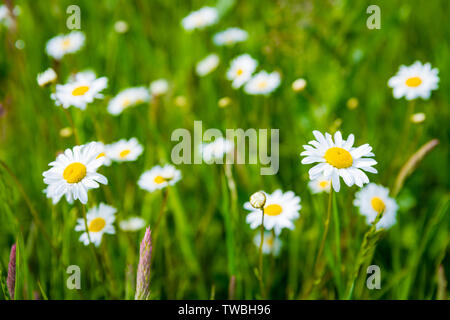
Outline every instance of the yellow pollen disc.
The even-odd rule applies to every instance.
[[[267,83],[266,81],[262,81],[258,83],[258,88],[262,89],[266,87],[267,87]]]
[[[158,184],[160,184],[166,182],[166,179],[164,177],[160,176],[156,176],[154,179],[154,182]]]
[[[327,181],[321,181],[320,180],[319,185],[321,188],[326,188],[328,186],[329,182]]]
[[[373,197],[371,200],[371,204],[373,209],[378,213],[380,213],[385,210],[385,203],[378,197]]]
[[[121,151],[119,155],[121,158],[125,158],[131,151],[128,149],[124,149],[126,150]]]
[[[411,77],[406,80],[405,84],[410,87],[418,87],[422,82],[421,78],[419,77]]]
[[[88,228],[89,232],[99,232],[105,227],[106,223],[106,222],[103,218],[99,217],[95,218],[89,223],[89,224]]]
[[[270,247],[272,247],[274,243],[274,241],[273,237],[269,237],[266,242],[268,243],[266,244]]]
[[[85,94],[89,89],[89,87],[87,86],[81,86],[76,88],[72,91],[72,95],[75,96],[81,96]]]
[[[62,44],[63,48],[66,49],[70,46],[71,42],[70,39],[65,39]]]
[[[83,163],[76,162],[69,164],[64,170],[63,174],[63,178],[69,183],[77,183],[81,181],[86,175],[86,167]]]
[[[332,147],[327,150],[324,156],[325,160],[331,165],[339,169],[346,168],[350,167],[353,163],[353,160],[351,155],[350,152],[342,148],[336,147]]]
[[[103,152],[99,154],[96,158],[96,159],[106,156],[105,152]]]
[[[122,104],[123,107],[127,107],[130,106],[131,102],[129,99],[125,99]]]
[[[281,206],[277,204],[270,204],[264,208],[264,213],[270,216],[276,216],[281,214],[283,210]]]
[[[236,73],[237,73],[238,77],[239,76],[243,74],[243,70],[242,69],[238,69]]]

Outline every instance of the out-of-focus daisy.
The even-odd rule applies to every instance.
[[[110,101],[107,108],[108,112],[113,115],[119,115],[123,110],[136,105],[150,101],[150,95],[148,89],[144,87],[133,87],[125,89],[120,92],[112,99]]]
[[[239,28],[233,27],[234,28],[229,28],[225,30],[214,35],[213,40],[214,43],[219,46],[229,46],[234,44],[238,42],[242,42],[248,39],[248,34],[246,31]]]
[[[106,155],[114,161],[120,162],[129,161],[134,161],[141,155],[143,151],[143,147],[139,143],[136,138],[131,138],[130,140],[122,139],[115,143],[111,144],[106,147]]]
[[[214,160],[221,159],[227,154],[231,153],[234,147],[234,145],[231,141],[227,140],[222,137],[217,137],[213,142],[209,143],[203,143],[199,146],[199,150],[202,156],[206,163],[212,163]]]
[[[294,225],[292,221],[296,219],[300,216],[299,211],[301,208],[300,201],[300,197],[296,196],[291,190],[284,193],[279,189],[270,194],[266,195],[266,201],[264,205],[264,227],[266,230],[270,230],[274,229],[275,234],[279,235],[283,228],[294,229]],[[254,208],[248,201],[244,205],[244,209],[251,211],[246,218],[247,223],[249,223],[251,228],[254,229],[261,225],[262,216],[261,215],[261,210]]]
[[[103,203],[100,203],[99,205],[90,209],[87,213],[87,222],[88,232],[86,232],[86,227],[84,219],[82,218],[77,219],[77,224],[75,227],[75,231],[85,231],[80,235],[79,241],[85,245],[89,245],[89,238],[94,245],[98,247],[101,243],[102,238],[103,234],[115,234],[115,229],[113,225],[115,218],[115,214],[117,210],[113,207]]]
[[[361,214],[365,216],[367,224],[371,224],[375,219],[379,213],[383,213],[382,217],[377,224],[377,228],[388,228],[395,224],[396,220],[396,214],[398,206],[395,200],[389,196],[389,189],[377,184],[370,183],[355,194],[355,198],[353,202],[354,206],[358,207]]]
[[[244,89],[246,93],[253,95],[265,95],[269,94],[275,90],[280,84],[281,80],[280,74],[277,72],[268,73],[265,71],[261,71],[254,75],[246,84]]]
[[[43,72],[38,74],[37,77],[37,81],[39,86],[44,87],[51,83],[55,82],[57,78],[57,74],[56,73],[52,68],[49,68]]]
[[[14,7],[12,13],[6,5],[0,5],[0,24],[1,24],[8,28],[12,26],[14,22],[14,17],[19,15],[21,11],[20,7],[18,6]]]
[[[47,54],[57,60],[60,60],[63,56],[67,54],[76,52],[81,49],[84,44],[85,40],[85,35],[80,31],[73,31],[68,34],[64,35],[59,35],[49,40],[46,45],[46,50]]]
[[[204,7],[196,11],[191,12],[189,15],[182,19],[182,25],[184,29],[189,31],[196,29],[202,29],[208,26],[215,24],[218,20],[218,13],[216,8],[208,7]]]
[[[173,185],[181,179],[181,172],[171,165],[168,164],[162,167],[158,165],[147,171],[142,174],[138,182],[139,187],[150,192],[160,189],[164,188],[170,185]]]
[[[56,85],[56,92],[50,96],[55,102],[56,105],[60,105],[66,109],[72,106],[76,107],[82,110],[86,108],[87,104],[92,102],[96,98],[100,99],[104,96],[99,92],[107,87],[107,78],[105,77],[96,78],[96,74],[91,71],[87,71],[83,72],[80,72],[70,78],[68,83],[63,85]]]
[[[280,252],[281,246],[281,240],[277,237],[274,236],[271,232],[267,231],[264,232],[262,251],[265,254],[273,254],[274,256],[278,256]],[[261,236],[259,233],[254,236],[253,241],[257,248],[259,248],[261,241]]]
[[[145,220],[139,217],[131,217],[126,220],[124,220],[120,221],[119,225],[120,229],[124,231],[131,232],[137,231],[145,227]]]
[[[425,121],[426,117],[425,113],[416,113],[412,115],[411,116],[411,121],[414,123],[421,123]]]
[[[305,79],[301,78],[297,79],[292,83],[292,90],[296,92],[300,92],[304,90],[306,88],[307,82]]]
[[[103,165],[108,166],[110,166],[112,161],[111,162],[111,158],[109,155],[109,146],[101,142],[98,142],[98,149],[99,153],[97,156],[97,158],[102,158],[103,160]]]
[[[239,56],[232,60],[230,67],[227,72],[227,79],[232,81],[232,87],[237,89],[243,85],[250,79],[258,64],[259,63],[248,54],[244,54]]]
[[[396,75],[389,79],[388,83],[389,87],[393,88],[393,96],[397,99],[404,97],[408,100],[412,100],[420,97],[423,99],[429,99],[432,90],[436,90],[438,87],[439,80],[437,67],[432,69],[430,62],[423,65],[420,61],[416,61],[413,65],[407,66],[401,65]]]
[[[209,74],[215,70],[219,64],[220,60],[218,55],[214,53],[209,55],[197,63],[196,67],[196,71],[197,75],[201,76],[205,76]]]
[[[118,21],[116,21],[114,25],[114,28],[116,32],[122,34],[127,32],[129,28],[128,23],[126,21],[120,20]]]
[[[334,143],[332,136],[328,133],[323,134],[316,130],[312,132],[317,140],[310,141],[308,145],[303,146],[305,150],[300,155],[306,157],[302,160],[302,164],[320,163],[309,169],[310,180],[314,180],[321,177],[332,180],[332,187],[337,193],[340,189],[340,177],[342,177],[345,183],[349,186],[355,184],[361,188],[365,183],[369,183],[369,178],[362,170],[373,173],[378,173],[372,166],[378,163],[373,159],[367,157],[373,157],[372,148],[368,143],[356,148],[353,147],[354,139],[354,135],[350,134],[346,140],[343,140],[341,134],[338,130],[334,136]]]
[[[96,171],[103,163],[104,159],[98,157],[100,150],[97,142],[92,142],[84,145],[66,149],[63,153],[57,156],[56,160],[49,164],[52,168],[43,173],[44,181],[48,186],[46,192],[48,198],[52,198],[54,204],[58,202],[64,194],[69,204],[74,200],[80,200],[83,204],[87,203],[88,197],[87,190],[99,187],[99,183],[103,184],[107,184],[107,179]]]
[[[167,80],[165,79],[160,79],[153,81],[150,85],[150,93],[154,96],[159,96],[163,95],[167,93],[169,89],[169,84]]]
[[[320,193],[325,192],[329,193],[331,188],[331,181],[328,177],[328,179],[321,177],[314,180],[309,181],[308,186],[312,194],[316,194]]]

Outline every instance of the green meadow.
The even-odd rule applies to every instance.
[[[10,299],[7,282],[11,246],[16,243],[15,299],[134,299],[140,244],[146,229],[126,233],[119,228],[119,222],[133,216],[141,217],[152,230],[150,299],[447,299],[450,292],[447,285],[450,275],[449,156],[450,50],[450,7],[447,1],[394,1],[196,0],[5,1],[21,8],[13,27],[0,26],[0,299]],[[375,155],[377,174],[367,173],[371,182],[387,187],[397,203],[396,223],[388,229],[374,230],[352,203],[359,186],[347,187],[341,178],[340,192],[312,194],[308,188],[310,164],[301,164],[303,145],[314,139],[313,130],[334,134],[338,129],[345,138],[354,133],[356,147],[368,143]],[[173,131],[181,127],[193,132],[194,121],[201,121],[205,129],[279,129],[279,169],[276,175],[260,175],[261,164],[174,164],[183,176],[176,184],[150,193],[137,185],[141,173],[157,165],[172,164],[171,153],[177,142],[170,139]],[[109,182],[89,191],[86,207],[76,200],[70,205],[64,197],[55,205],[44,193],[43,173],[63,150],[93,141],[108,143],[136,137],[144,149],[136,161],[118,162],[97,169]],[[252,241],[261,229],[251,229],[245,218],[249,212],[243,206],[254,192],[262,190],[270,194],[277,189],[292,191],[301,198],[300,218],[293,220],[294,229],[280,232],[281,249],[279,255],[263,255],[261,276],[259,249]],[[95,99],[86,109],[57,107],[50,96],[56,84],[40,88],[35,77],[51,66],[58,72],[57,84],[65,84],[69,75],[88,69],[109,79],[102,99]],[[233,58],[246,52],[259,62],[257,70],[278,71],[282,78],[279,87],[268,95],[249,95],[242,89],[234,89],[225,75]],[[395,99],[388,83],[402,65],[411,66],[416,60],[438,69],[439,86],[428,99]],[[78,218],[101,201],[116,208],[115,234],[103,234],[100,247],[86,246],[78,240],[81,233],[74,230]],[[55,36],[68,33],[66,8],[74,3],[81,8],[81,30],[86,38],[83,48],[56,61],[46,54],[46,42]],[[152,81],[163,78],[170,83],[167,94],[129,108],[116,117],[107,112],[108,103],[124,88],[149,85]],[[185,31],[180,20],[204,6],[216,7],[220,16],[217,23],[200,30]],[[248,32],[248,39],[232,46],[216,46],[212,39],[215,33],[236,26]],[[196,74],[196,63],[213,52],[221,58],[217,69],[202,78]],[[373,3],[380,7],[381,29],[368,29],[366,8]],[[81,289],[69,289],[67,268],[74,264],[81,269]],[[381,283],[380,289],[368,289],[369,265],[379,266]],[[295,92],[290,85],[300,77],[308,83],[303,91]],[[125,21],[129,28],[124,33],[116,32],[116,21]],[[424,121],[411,121],[412,114],[424,113]]]

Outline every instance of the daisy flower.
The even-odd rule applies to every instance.
[[[246,40],[247,40],[248,36],[247,32],[239,28],[233,27],[234,28],[229,28],[221,32],[215,34],[213,38],[213,41],[216,45],[221,46],[230,46],[238,42],[242,42]]]
[[[382,218],[380,220],[377,224],[377,229],[382,228],[389,228],[396,223],[396,214],[398,206],[395,200],[389,196],[389,189],[377,184],[370,183],[355,194],[355,198],[353,202],[354,206],[359,208],[360,213],[366,217],[366,222],[370,225],[375,219],[379,213],[383,212]]]
[[[310,180],[314,180],[322,176],[326,179],[331,179],[333,188],[337,193],[340,189],[340,176],[349,187],[355,184],[360,187],[369,182],[367,175],[362,170],[373,173],[377,173],[376,169],[371,166],[378,164],[375,160],[368,157],[373,157],[372,148],[369,144],[365,144],[356,148],[353,147],[354,139],[354,135],[350,134],[346,140],[343,140],[341,134],[338,130],[334,136],[334,143],[331,135],[328,133],[323,134],[316,130],[312,132],[317,140],[310,141],[308,145],[303,146],[305,150],[299,155],[306,156],[302,161],[302,164],[320,163],[309,169]]]
[[[232,87],[236,89],[241,87],[243,85],[250,79],[258,64],[259,63],[248,54],[244,54],[237,57],[231,61],[230,67],[227,72],[227,79],[232,81]]]
[[[389,87],[393,88],[393,96],[397,99],[404,97],[408,100],[412,100],[420,97],[423,99],[429,99],[432,90],[437,90],[439,81],[438,72],[436,68],[432,69],[431,64],[427,63],[423,65],[417,60],[413,65],[407,66],[401,65],[396,75],[389,79],[388,84]]]
[[[219,56],[214,53],[209,55],[197,63],[196,67],[196,71],[197,75],[201,76],[205,76],[209,74],[215,70],[218,66],[220,61]]]
[[[95,72],[89,71],[84,71],[76,74],[70,78],[68,83],[63,85],[56,85],[56,92],[50,96],[55,102],[56,105],[61,106],[66,109],[72,106],[76,107],[84,111],[87,105],[87,104],[92,102],[96,98],[103,99],[103,95],[99,92],[107,87],[107,77],[96,78]]]
[[[128,88],[123,90],[116,95],[113,99],[111,99],[108,105],[107,110],[110,114],[115,115],[119,115],[123,110],[136,105],[150,101],[150,95],[148,89],[144,87],[134,87]]]
[[[108,157],[115,161],[119,162],[130,161],[134,161],[141,155],[143,151],[143,147],[139,143],[136,138],[131,138],[130,140],[122,139],[115,143],[111,144],[106,147],[106,153]]]
[[[279,189],[270,194],[266,195],[266,200],[264,206],[264,227],[266,230],[270,230],[274,229],[276,235],[280,234],[283,228],[294,229],[294,225],[292,221],[296,219],[300,216],[299,211],[301,208],[300,201],[300,197],[296,196],[291,190],[284,193]],[[261,225],[261,210],[254,208],[248,201],[244,205],[244,209],[251,211],[246,218],[247,223],[249,223],[251,228],[254,229]]]
[[[202,29],[208,26],[215,24],[218,20],[218,13],[216,8],[208,7],[204,7],[196,11],[191,12],[189,15],[182,19],[182,25],[185,30],[189,31],[197,29]]]
[[[37,82],[40,87],[44,87],[50,84],[51,83],[55,82],[57,78],[57,74],[56,73],[52,68],[49,68],[43,72],[38,74],[37,77]]]
[[[281,246],[281,241],[278,237],[274,237],[272,233],[268,231],[265,231],[264,233],[262,251],[265,254],[273,254],[274,256],[278,256],[280,252]],[[256,234],[253,239],[253,241],[256,247],[259,248],[261,241],[261,236],[260,234]]]
[[[163,95],[167,93],[169,89],[169,84],[167,80],[165,79],[160,79],[153,81],[150,85],[150,93],[154,96],[159,96]]]
[[[103,159],[98,157],[100,152],[99,146],[97,142],[92,142],[88,144],[80,146],[76,146],[72,149],[68,148],[61,154],[57,156],[56,160],[49,164],[52,168],[43,173],[44,181],[48,186],[46,190],[47,197],[53,199],[53,203],[57,203],[64,194],[69,204],[74,200],[80,200],[83,204],[87,203],[88,197],[87,190],[99,187],[99,183],[103,184],[107,184],[107,178],[95,171],[103,164]]]
[[[112,160],[110,156],[109,155],[109,151],[108,153],[109,146],[104,144],[103,142],[98,142],[98,149],[99,153],[97,157],[98,158],[102,158],[103,160],[103,165],[106,166],[110,166],[112,162]]]
[[[87,220],[88,232],[86,232],[86,227],[84,219],[82,218],[77,219],[77,224],[75,227],[75,231],[85,231],[80,235],[79,241],[85,245],[89,245],[89,237],[93,244],[97,247],[100,245],[102,238],[103,234],[115,234],[115,229],[113,223],[115,220],[115,214],[117,210],[114,207],[101,203],[97,206],[92,208],[88,211],[86,216]]]
[[[137,231],[141,229],[145,226],[145,220],[139,217],[130,217],[129,219],[120,221],[119,226],[121,230],[128,232],[132,232]]]
[[[158,165],[147,171],[142,174],[138,182],[139,187],[150,192],[160,189],[162,189],[170,185],[173,185],[181,179],[181,172],[171,165],[168,164],[162,167]]]
[[[85,40],[85,35],[80,31],[73,31],[66,35],[59,35],[49,40],[46,45],[46,50],[47,54],[57,60],[60,60],[63,56],[67,54],[76,52],[80,50],[84,44]]]
[[[246,93],[253,95],[267,95],[274,91],[280,84],[281,80],[280,74],[277,72],[268,73],[265,71],[261,71],[254,75],[246,84],[244,89]]]
[[[330,179],[326,179],[322,177],[309,181],[308,186],[312,194],[316,194],[324,192],[329,193],[331,188],[331,181]]]
[[[209,143],[203,143],[199,146],[199,150],[202,156],[206,163],[213,163],[210,161],[221,159],[227,154],[231,153],[234,147],[234,145],[231,141],[227,140],[222,137],[218,137],[213,142]]]

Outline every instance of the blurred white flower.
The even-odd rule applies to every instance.
[[[213,38],[213,41],[216,45],[221,46],[229,46],[234,44],[238,42],[242,42],[246,40],[247,40],[248,36],[247,32],[239,28],[229,28],[221,32],[215,34]]]
[[[277,72],[268,73],[265,71],[261,71],[254,75],[246,84],[244,89],[246,93],[253,95],[267,95],[274,91],[280,85],[281,79],[280,74]]]
[[[201,76],[205,76],[209,74],[215,70],[219,64],[220,60],[218,55],[214,53],[209,55],[197,63],[196,67],[196,71],[197,75]]]
[[[320,177],[320,178],[315,179],[308,182],[308,186],[312,194],[316,194],[324,192],[329,193],[331,188],[331,180],[329,179],[325,179],[324,177]]]
[[[59,35],[49,40],[46,45],[46,50],[47,54],[57,60],[60,60],[63,56],[67,54],[76,52],[80,50],[84,44],[85,40],[85,35],[80,31],[73,31],[66,35]]]
[[[122,139],[105,147],[107,157],[116,162],[135,161],[142,154],[143,148],[136,138],[132,138],[127,141],[126,139]]]
[[[37,77],[37,81],[39,86],[43,87],[48,85],[49,84],[55,82],[57,78],[57,74],[56,73],[52,68],[49,68],[43,72],[38,74]]]
[[[227,72],[227,79],[232,81],[232,87],[236,89],[241,87],[243,85],[250,79],[258,64],[259,63],[248,54],[244,54],[239,56],[232,60],[230,67]]]
[[[150,85],[150,93],[154,96],[159,96],[163,95],[167,93],[169,88],[169,84],[167,80],[165,79],[160,79],[153,81]]]
[[[209,163],[216,160],[221,159],[227,154],[233,150],[234,146],[232,142],[227,140],[222,137],[217,137],[213,142],[209,143],[203,143],[199,146],[199,150],[202,156],[206,163]]]
[[[170,185],[173,185],[181,179],[181,172],[171,165],[168,164],[163,167],[158,165],[147,171],[142,174],[138,182],[139,187],[150,192],[160,189],[162,189]]]
[[[114,28],[117,33],[126,33],[128,31],[129,27],[127,22],[122,20],[118,20],[120,21],[116,21],[114,25]]]
[[[119,225],[120,229],[124,231],[131,232],[137,231],[145,227],[145,220],[139,217],[131,217],[127,219],[120,221]]]
[[[412,66],[400,66],[398,73],[396,75],[389,79],[388,83],[389,87],[393,88],[393,96],[397,99],[404,97],[408,100],[412,100],[420,97],[423,99],[429,99],[432,90],[438,89],[439,78],[437,68],[432,69],[430,63],[423,64],[419,61],[416,61]]]
[[[274,256],[278,256],[280,252],[281,246],[282,244],[280,239],[272,234],[271,232],[267,231],[264,232],[262,251],[265,254],[273,254]],[[261,236],[259,233],[254,236],[253,241],[256,247],[259,248],[261,241]]]
[[[133,88],[128,88],[121,91],[112,99],[110,101],[107,108],[108,112],[113,115],[117,115],[121,114],[123,110],[136,105],[150,101],[150,95],[148,89],[144,87],[131,87]]]
[[[298,78],[300,79],[296,79],[292,84],[292,87],[293,91],[298,92],[303,91],[305,88],[307,84],[306,80],[302,78]]]
[[[184,29],[189,31],[196,29],[202,29],[208,26],[215,24],[218,20],[218,13],[216,8],[208,7],[204,7],[196,11],[191,12],[189,15],[182,19],[182,25]]]

